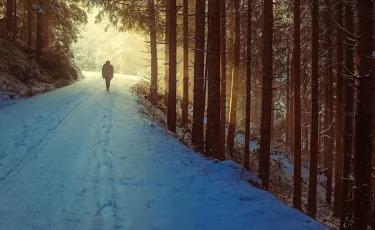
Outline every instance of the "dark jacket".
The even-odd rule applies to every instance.
[[[114,74],[114,69],[112,65],[110,64],[104,64],[102,68],[102,74],[103,78],[110,79],[112,79]]]

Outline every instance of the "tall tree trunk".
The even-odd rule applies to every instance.
[[[176,65],[177,67],[176,58],[176,29],[177,25],[176,14],[176,0],[169,0],[169,82],[168,105],[168,114],[167,119],[168,127],[171,132],[176,132]]]
[[[220,95],[221,93],[220,100],[221,104],[220,105],[221,112],[220,113],[221,116],[220,121],[220,149],[221,153],[219,153],[225,157],[225,149],[226,127],[226,96],[227,86],[226,88],[227,80],[227,73],[226,42],[226,0],[221,0],[223,1],[220,1],[221,22],[220,35],[221,39],[220,40],[220,58],[221,58],[220,62],[221,68],[220,66],[221,76],[221,90]]]
[[[206,152],[207,156],[216,158],[224,161],[224,158],[221,151],[219,151],[220,145],[220,138],[216,138],[220,135],[220,37],[216,36],[220,33],[220,0],[208,0],[208,30],[207,49],[208,89],[207,118],[206,141]]]
[[[182,111],[182,126],[186,126],[188,122],[188,118],[189,98],[189,45],[189,18],[188,20],[189,7],[188,0],[183,0],[183,90]]]
[[[13,10],[14,11],[13,16],[13,20],[12,24],[13,24],[12,28],[13,36],[13,40],[16,40],[17,34],[17,28],[18,30],[17,25],[17,0],[13,0],[14,5]]]
[[[236,129],[237,119],[237,115],[238,93],[238,85],[240,57],[240,19],[239,4],[239,0],[234,0],[235,20],[234,24],[235,29],[234,38],[234,43],[233,50],[234,48],[233,57],[233,63],[232,80],[231,93],[230,100],[231,98],[230,106],[229,127],[228,129],[227,142],[229,153],[232,157],[234,148],[234,141]]]
[[[293,70],[294,78],[294,117],[295,115],[294,124],[294,177],[293,200],[293,206],[297,209],[301,209],[301,120],[300,97],[300,0],[294,0],[294,47],[293,52],[294,58],[294,72]]]
[[[293,53],[294,47],[292,51],[291,64],[291,73],[290,78],[291,76],[290,85],[290,90],[291,94],[290,101],[290,138],[291,143],[290,144],[291,152],[294,153],[294,120],[295,116],[294,111],[294,73],[294,60],[293,56],[295,55]]]
[[[290,83],[291,85],[290,76],[290,58],[289,45],[289,41],[287,38],[287,58],[286,69],[287,73],[286,74],[287,78],[286,97],[286,114],[285,133],[285,142],[288,147],[290,143],[290,115]]]
[[[164,79],[165,85],[164,103],[167,107],[168,104],[168,100],[169,96],[168,97],[169,83],[169,41],[169,18],[169,0],[165,0],[166,9],[165,18],[166,22],[165,27],[165,75]]]
[[[325,0],[324,23],[325,29],[326,27],[325,47],[324,51],[326,52],[325,65],[326,72],[325,79],[325,113],[324,122],[325,126],[324,128],[325,132],[324,135],[325,161],[324,159],[327,180],[326,193],[326,202],[331,204],[332,190],[332,166],[333,144],[333,88],[332,65],[332,41],[331,15],[330,4],[331,4],[329,0]]]
[[[342,184],[342,175],[343,143],[344,134],[343,130],[344,120],[344,115],[343,110],[344,106],[343,97],[343,77],[342,73],[343,57],[343,43],[342,28],[341,28],[343,20],[343,2],[339,1],[336,6],[336,21],[338,25],[336,28],[336,34],[337,38],[336,45],[336,63],[337,61],[336,70],[336,132],[335,139],[336,137],[335,164],[335,180],[334,203],[334,211],[333,215],[339,218],[342,207],[341,206]]]
[[[14,8],[13,0],[7,0],[6,11],[6,27],[9,32],[12,32],[13,18],[13,6]]]
[[[195,149],[200,152],[203,152],[204,145],[203,128],[204,115],[205,107],[204,108],[205,103],[204,82],[205,82],[204,75],[204,61],[205,39],[205,0],[196,0],[196,10],[195,33],[195,49],[194,82],[193,110],[192,142]]]
[[[43,39],[42,35],[43,25],[43,14],[41,8],[40,10],[40,5],[38,5],[39,7],[39,9],[37,9],[37,21],[36,38],[36,60],[39,61],[41,56],[42,51]]]
[[[156,32],[155,11],[154,0],[149,0],[150,22],[150,36],[151,56],[151,73],[150,94],[150,98],[151,102],[156,103],[157,98],[158,78],[157,54],[157,43]]]
[[[312,19],[312,29],[311,27],[312,35],[311,42],[312,61],[311,92],[311,124],[310,147],[310,161],[309,172],[308,195],[308,199],[307,214],[315,218],[317,210],[316,202],[317,188],[317,183],[318,149],[318,140],[319,136],[318,134],[319,106],[319,97],[318,93],[319,87],[319,56],[318,52],[319,32],[319,0],[313,0],[312,5],[311,11]]]
[[[354,156],[354,182],[353,197],[354,205],[353,228],[357,230],[367,229],[370,206],[371,163],[372,147],[372,125],[373,113],[372,108],[374,77],[372,71],[372,61],[371,57],[372,53],[373,31],[373,4],[372,0],[358,0],[356,6],[357,18],[357,36],[356,63],[357,76],[355,79],[355,88],[357,96],[357,114],[355,117],[356,123],[355,127]]]
[[[251,42],[252,36],[252,0],[248,0],[247,31],[247,53],[246,78],[247,76],[246,83],[246,105],[245,138],[245,147],[244,166],[248,171],[249,169],[249,158],[250,158],[249,154],[250,132],[250,127],[251,105],[251,70],[252,72],[251,63],[252,58],[251,54],[252,48],[251,50],[252,40]]]
[[[32,44],[32,30],[33,32],[32,27],[33,29],[32,24],[32,11],[31,0],[28,0],[27,3],[27,15],[28,21],[27,19],[28,27],[27,25],[28,31],[28,44],[31,48]]]
[[[272,90],[273,74],[273,49],[272,45],[273,37],[273,0],[264,0],[263,5],[263,51],[262,60],[263,64],[262,101],[261,132],[260,147],[259,172],[260,179],[261,179],[266,190],[268,190],[269,186],[270,155],[270,148],[271,126],[272,100],[273,94]]]
[[[344,56],[345,66],[344,70],[345,70],[344,92],[345,108],[345,115],[344,122],[345,120],[344,153],[343,163],[342,192],[342,210],[340,220],[340,229],[347,229],[350,217],[350,184],[351,160],[352,156],[353,130],[353,125],[354,103],[353,98],[354,96],[352,87],[354,83],[353,78],[354,71],[353,62],[353,35],[354,29],[353,22],[354,20],[353,5],[349,4],[345,4],[345,31],[348,31],[345,35],[347,38],[344,44],[346,44]]]

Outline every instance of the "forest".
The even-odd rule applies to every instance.
[[[375,182],[372,165],[375,161],[373,132],[375,127],[374,116],[375,59],[374,54],[374,8],[372,0],[313,0],[309,1],[251,0],[43,0],[0,0],[0,11],[4,16],[1,22],[14,38],[35,47],[35,59],[39,59],[43,49],[50,49],[73,61],[72,43],[77,41],[81,27],[88,21],[84,9],[99,9],[95,21],[100,22],[105,18],[109,18],[110,26],[120,31],[131,31],[145,37],[147,50],[149,54],[147,80],[138,84],[135,89],[147,99],[156,109],[165,113],[167,129],[183,142],[208,158],[214,158],[221,161],[232,160],[242,165],[245,169],[258,175],[262,182],[261,188],[269,191],[288,204],[335,229],[375,229]],[[291,179],[278,175],[276,168],[279,163],[290,163]]]

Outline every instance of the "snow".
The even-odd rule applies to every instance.
[[[129,89],[138,79],[134,77],[115,75],[110,91],[106,93],[104,84],[99,73],[85,72],[86,78],[78,83],[32,98],[16,100],[14,104],[0,109],[0,214],[0,228],[8,230],[41,229],[174,229],[329,229],[302,213],[287,206],[265,191],[257,189],[249,184],[248,180],[257,181],[257,177],[244,171],[243,167],[231,161],[219,162],[215,160],[208,160],[184,146],[148,118],[138,113],[139,107]]]

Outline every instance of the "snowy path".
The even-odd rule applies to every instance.
[[[139,229],[143,230],[215,229],[325,229],[320,224],[276,200],[272,195],[252,187],[240,179],[241,169],[231,162],[218,163],[206,160],[180,144],[151,122],[140,115],[129,88],[134,82],[134,78],[116,75],[110,92],[104,91],[104,84],[99,74],[87,73],[86,79],[73,85],[36,97],[19,101],[15,104],[4,108],[0,112],[0,230],[47,229],[76,229],[80,230],[103,229]]]

